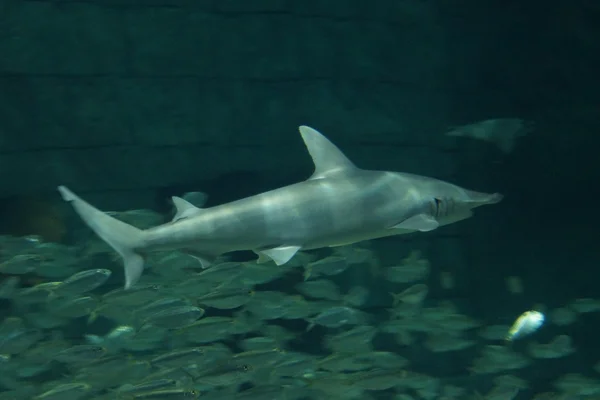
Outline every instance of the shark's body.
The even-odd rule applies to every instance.
[[[59,190],[65,200],[70,202],[88,226],[117,251],[124,258],[126,289],[139,279],[143,270],[143,254],[154,251],[178,249],[195,256],[206,266],[219,255],[236,250],[254,250],[262,259],[271,259],[278,265],[286,263],[299,250],[338,246],[381,237],[419,231],[426,231],[470,217],[471,209],[481,205],[497,203],[502,195],[473,192],[443,181],[411,174],[360,169],[347,159],[340,150],[316,130],[303,126],[300,131],[315,165],[315,173],[305,181],[211,208],[198,208],[178,197],[172,198],[178,210],[173,222],[143,231],[113,218],[90,205],[62,185]]]

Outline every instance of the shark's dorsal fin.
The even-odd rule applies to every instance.
[[[180,220],[185,219],[198,214],[202,212],[202,209],[195,206],[188,201],[180,197],[172,196],[172,201],[176,209],[176,213],[172,221],[175,222]]]
[[[340,173],[349,171],[357,168],[335,145],[319,132],[314,129],[307,126],[300,126],[299,130],[306,146],[313,160],[315,166],[315,170],[313,174],[309,179],[320,179]]]
[[[188,202],[199,208],[203,208],[207,202],[208,196],[206,193],[202,192],[188,192],[181,196],[181,198],[182,198]]]

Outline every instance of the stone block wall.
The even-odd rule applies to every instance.
[[[61,183],[84,195],[150,193],[159,188],[199,182],[237,171],[252,171],[281,180],[291,171],[304,170],[310,175],[310,162],[297,133],[297,125],[308,124],[320,130],[342,147],[359,166],[401,170],[444,177],[452,175],[454,162],[440,133],[447,124],[447,113],[452,100],[448,92],[444,35],[435,7],[428,2],[412,1],[383,2],[376,8],[366,1],[348,1],[342,6],[334,1],[236,0],[139,0],[37,1],[2,1],[0,16],[0,197],[52,190]]]

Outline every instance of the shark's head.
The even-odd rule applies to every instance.
[[[438,226],[441,226],[456,222],[471,217],[473,209],[484,205],[495,204],[501,201],[504,197],[499,193],[486,193],[469,190],[450,183],[432,178],[408,174],[401,174],[405,177],[410,177],[413,183],[417,189],[423,202],[423,213],[437,222]]]
[[[502,200],[503,196],[498,193],[488,194],[468,190],[447,182],[427,177],[405,173],[361,170],[354,165],[339,149],[319,132],[307,126],[301,126],[299,130],[315,165],[315,170],[309,180],[315,180],[340,176],[361,175],[371,181],[381,178],[383,183],[375,195],[381,199],[389,196],[397,201],[400,212],[394,207],[384,208],[383,214],[394,219],[400,215],[405,219],[391,228],[405,231],[430,231],[440,226],[466,219],[472,215],[472,209],[487,204],[495,204]],[[380,188],[384,186],[388,187],[387,195]]]

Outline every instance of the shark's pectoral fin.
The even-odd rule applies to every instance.
[[[275,262],[278,266],[286,263],[302,248],[299,246],[281,246],[275,248],[257,251],[257,254],[259,254],[259,258],[258,262],[261,262],[261,256],[264,263],[264,257],[267,257]]]
[[[418,214],[407,219],[396,225],[391,228],[394,229],[398,229],[420,231],[425,232],[433,230],[437,228],[439,224],[432,216],[424,214]]]
[[[174,222],[191,217],[198,214],[202,212],[202,209],[198,208],[188,201],[180,197],[174,196],[172,198],[173,203],[176,208],[176,213],[172,221]]]

